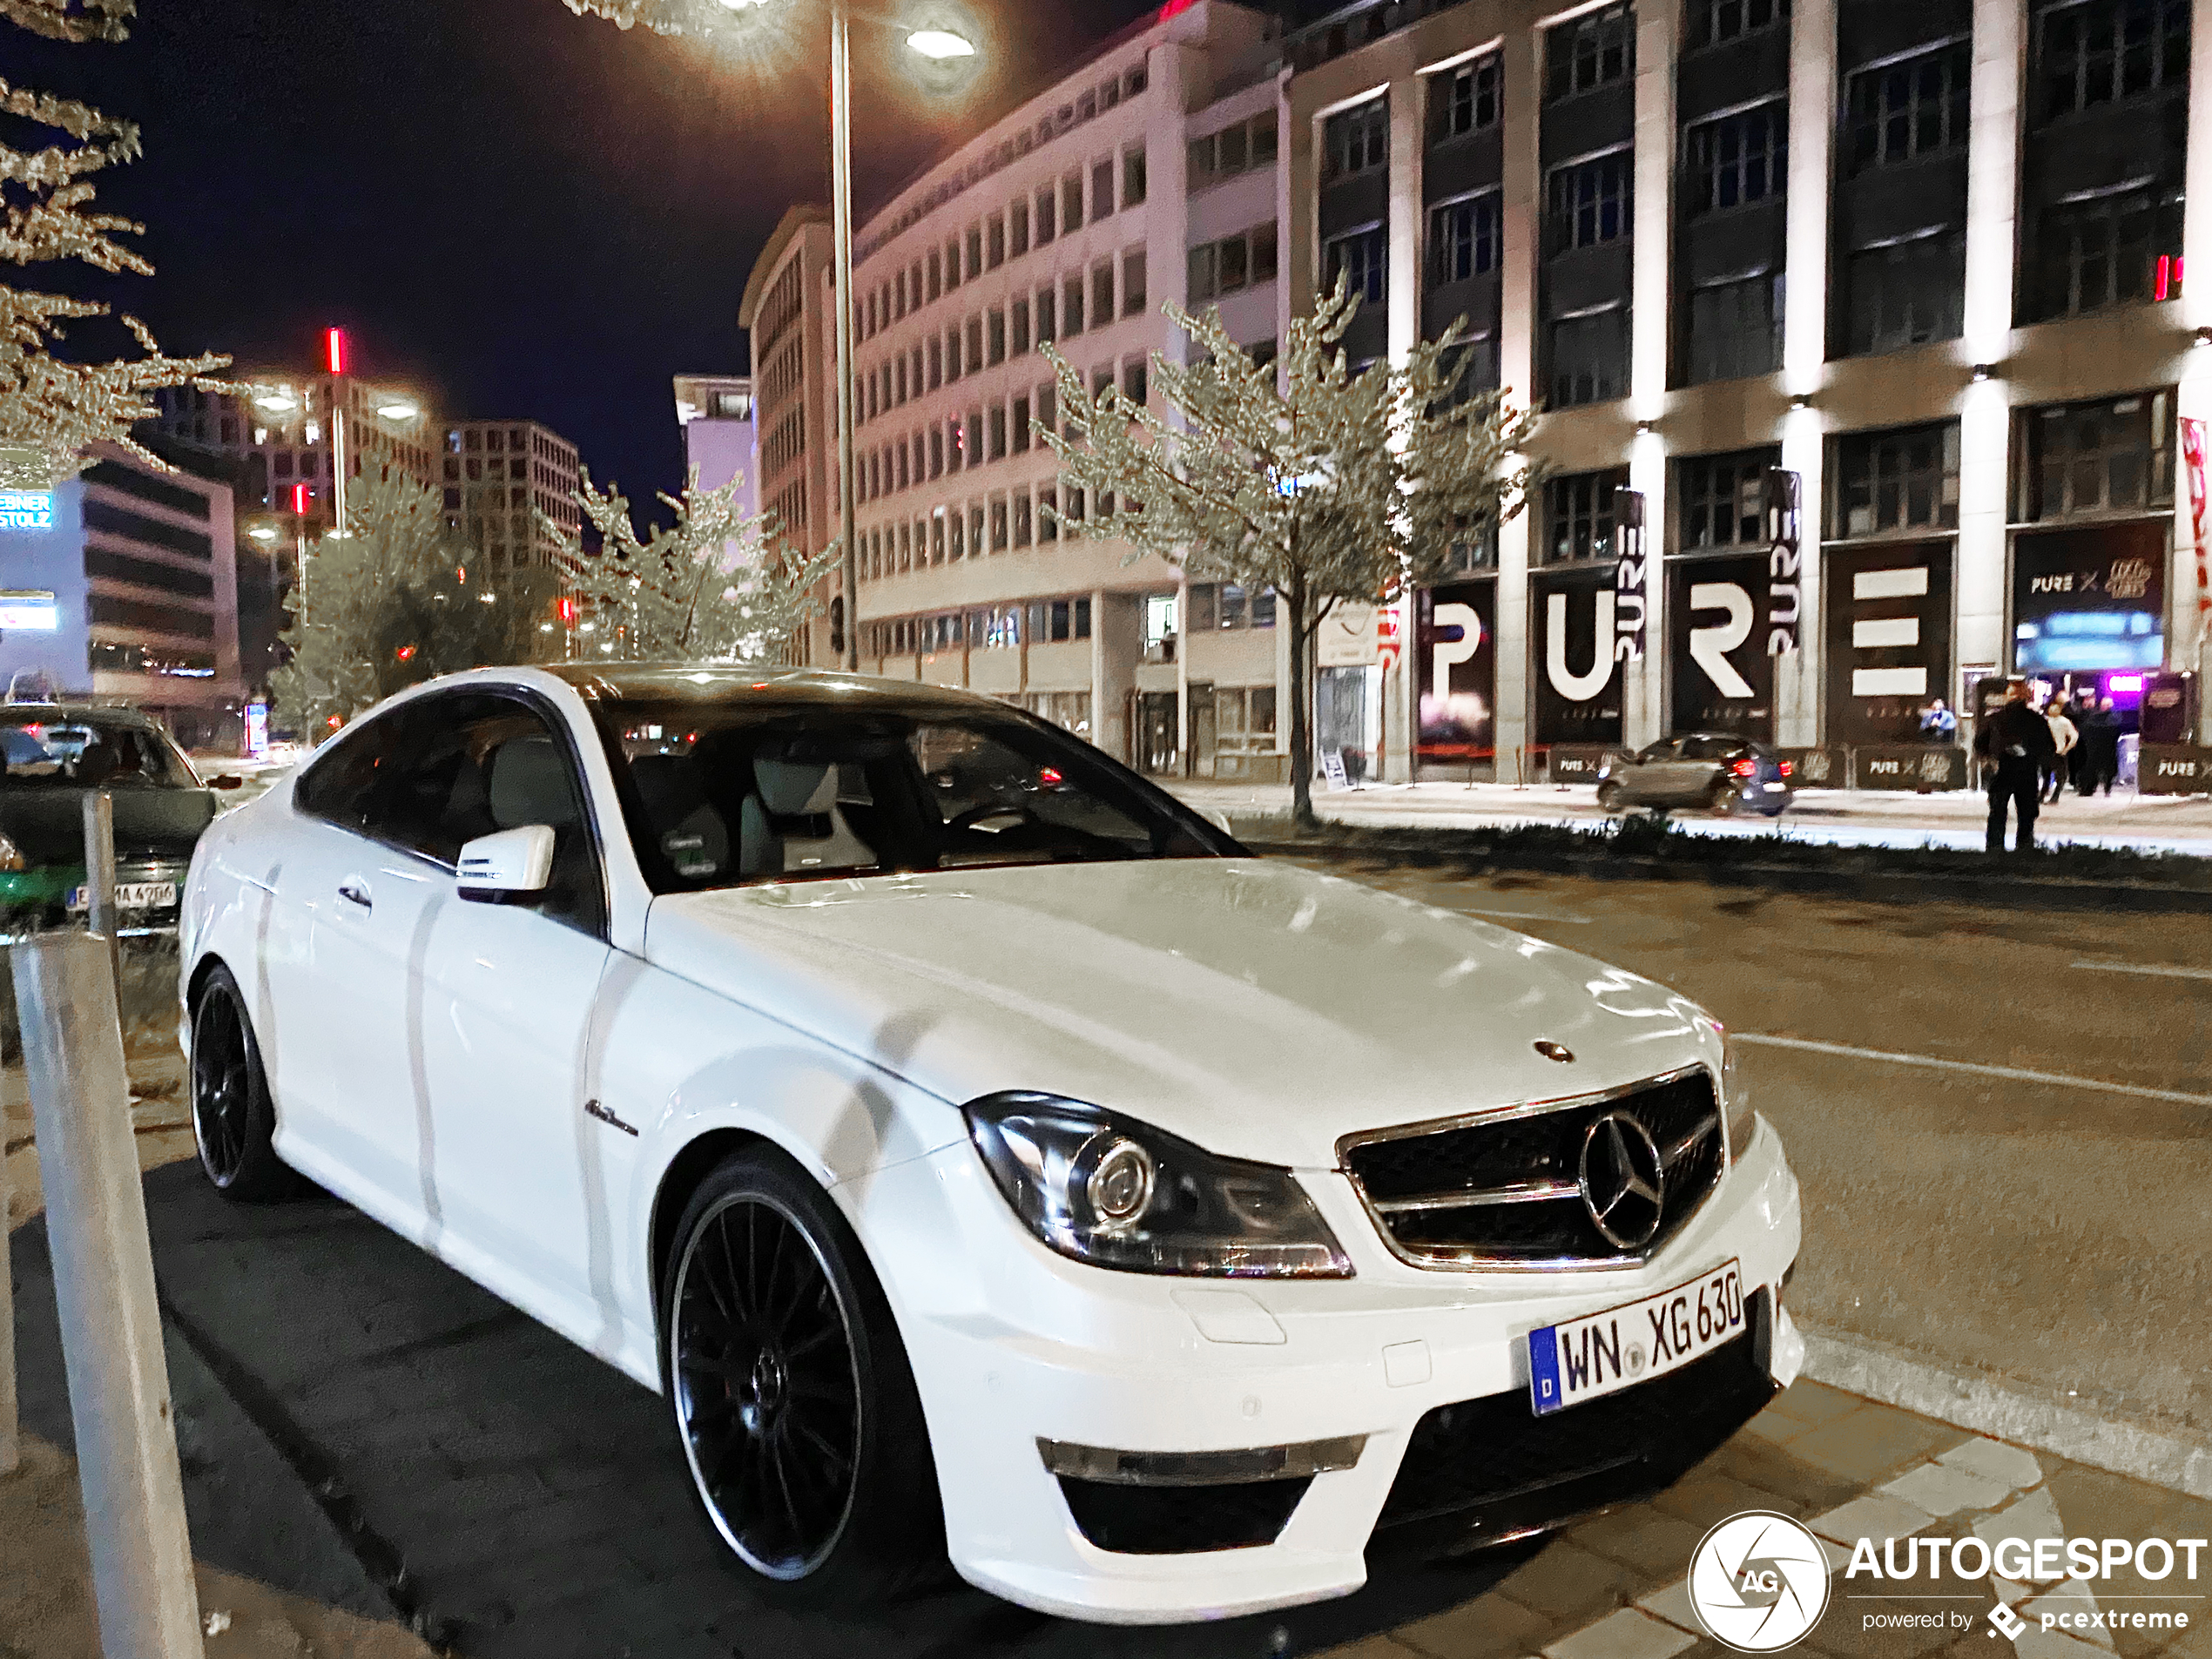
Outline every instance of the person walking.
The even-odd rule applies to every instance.
[[[2062,690],[2054,696],[2043,711],[2054,744],[2054,752],[2043,765],[2042,804],[2054,804],[2067,785],[2070,768],[2069,756],[2079,742],[2079,731],[2069,716],[2067,694]]]
[[[2012,807],[2016,822],[2014,849],[2022,853],[2033,849],[2033,825],[2039,808],[2043,761],[2056,747],[2048,721],[2030,705],[2028,682],[2018,678],[2008,684],[2006,703],[1993,715],[1978,723],[1974,752],[1984,764],[1990,804],[1986,849],[1992,853],[2003,852],[2007,805]]]
[[[2117,772],[2120,722],[2111,698],[2091,691],[2084,693],[2079,725],[2080,740],[2073,768],[2078,791],[2084,799],[2094,795],[2101,785],[2107,797]]]

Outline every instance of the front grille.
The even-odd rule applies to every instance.
[[[1132,1485],[1060,1477],[1059,1483],[1074,1521],[1088,1541],[1106,1551],[1142,1554],[1185,1554],[1271,1544],[1280,1534],[1314,1478],[1307,1477],[1204,1486]]]
[[[1678,1371],[1601,1399],[1541,1416],[1533,1413],[1526,1388],[1433,1408],[1417,1421],[1378,1522],[1373,1544],[1462,1548],[1551,1527],[1582,1514],[1656,1494],[1717,1447],[1770,1401],[1777,1390],[1767,1366],[1772,1318],[1769,1292],[1763,1289],[1750,1298],[1750,1331]]]
[[[1347,1138],[1342,1148],[1345,1168],[1384,1235],[1399,1256],[1419,1265],[1447,1267],[1520,1267],[1631,1264],[1649,1258],[1693,1215],[1715,1187],[1724,1164],[1721,1118],[1711,1073],[1697,1067],[1620,1090],[1465,1121]],[[1579,1184],[1585,1140],[1601,1117],[1625,1112],[1647,1130],[1664,1168],[1658,1227],[1649,1237],[1627,1245],[1602,1233]]]

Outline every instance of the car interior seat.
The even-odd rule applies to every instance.
[[[572,827],[577,822],[577,809],[563,758],[550,737],[515,738],[501,745],[492,756],[487,787],[490,820],[499,831],[542,823],[560,831]]]
[[[664,753],[637,755],[631,759],[631,772],[660,851],[678,875],[687,880],[710,879],[726,873],[731,867],[729,831],[724,817],[706,799],[697,760],[690,754]]]

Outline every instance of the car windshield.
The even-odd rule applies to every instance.
[[[14,712],[0,718],[0,757],[5,759],[5,784],[11,787],[84,788],[197,788],[199,782],[173,745],[158,731],[94,711],[71,709],[66,711]]]
[[[658,892],[989,866],[1222,855],[1236,851],[1229,838],[1086,745],[1025,715],[927,706],[914,709],[629,698],[597,702],[594,711],[619,780],[629,830],[648,880]]]

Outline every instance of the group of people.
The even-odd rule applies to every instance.
[[[2033,686],[2026,678],[2010,681],[2006,705],[1978,724],[1973,752],[1983,765],[1990,802],[1986,847],[1991,853],[2002,852],[2008,806],[2016,822],[2014,850],[2033,849],[2034,822],[2041,805],[2055,802],[2070,780],[2084,799],[2101,789],[2108,797],[2117,775],[2121,725],[2112,696],[2085,689],[2075,701],[2061,689],[2040,710],[2033,703]]]

